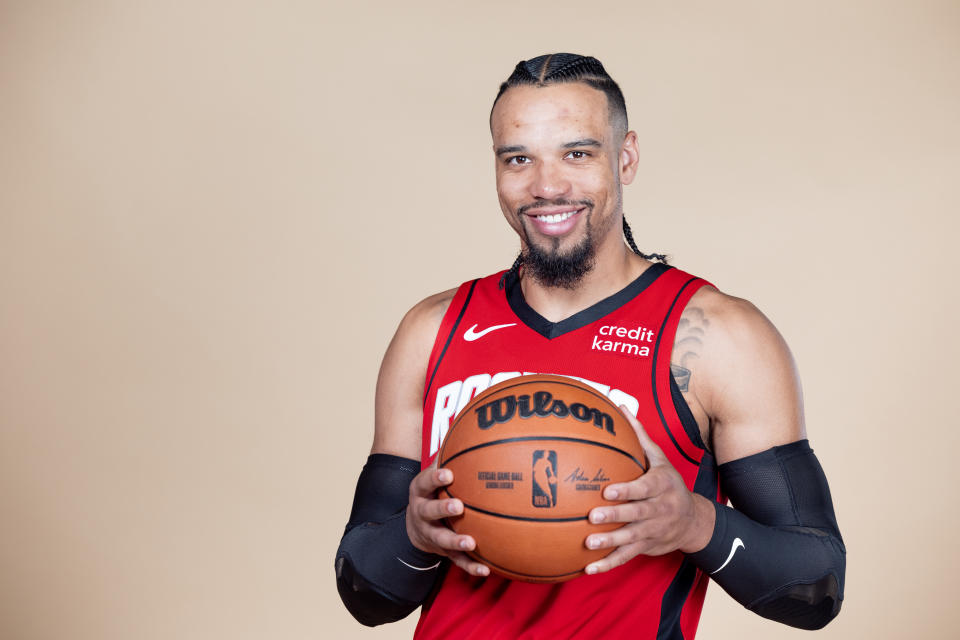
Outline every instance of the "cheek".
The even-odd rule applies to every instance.
[[[520,176],[508,174],[498,175],[496,184],[498,195],[502,205],[508,206],[513,210],[525,202],[524,197],[526,193],[525,182]]]

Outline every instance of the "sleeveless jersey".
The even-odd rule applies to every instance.
[[[548,321],[526,304],[517,276],[508,277],[502,290],[498,285],[503,272],[461,285],[443,318],[427,368],[424,401],[422,466],[431,464],[455,416],[477,394],[500,381],[528,373],[552,373],[578,378],[632,411],[683,478],[688,488],[712,500],[719,500],[716,466],[712,456],[705,448],[696,423],[670,372],[672,347],[682,311],[693,294],[707,282],[659,262],[652,265],[623,290],[560,322]],[[472,577],[452,564],[432,598],[424,605],[414,638],[423,640],[465,638],[489,640],[587,638],[691,639],[695,633],[708,580],[683,554],[677,551],[663,556],[639,556],[609,572],[576,578],[560,584],[534,584],[497,577]]]

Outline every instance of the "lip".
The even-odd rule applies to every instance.
[[[524,214],[529,218],[539,233],[549,236],[561,236],[567,233],[575,227],[586,207],[579,207],[561,206],[559,207],[546,207],[534,209],[529,211]],[[572,212],[574,213],[566,218],[556,222],[549,222],[541,218],[547,216],[556,216],[565,214]]]

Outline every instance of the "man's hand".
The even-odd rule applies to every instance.
[[[625,406],[620,406],[636,433],[651,465],[646,473],[634,481],[609,485],[604,491],[604,498],[611,500],[627,500],[623,504],[595,508],[589,513],[590,523],[622,522],[627,524],[616,530],[587,536],[585,544],[590,549],[615,548],[608,556],[587,566],[586,573],[591,574],[604,572],[623,564],[639,554],[662,555],[677,550],[687,553],[698,551],[706,546],[712,535],[715,517],[714,507],[704,498],[688,490],[682,478],[661,450],[651,439]]]
[[[448,469],[437,469],[435,464],[417,474],[410,485],[409,501],[406,511],[406,527],[411,543],[416,547],[424,551],[449,557],[453,563],[471,575],[480,576],[489,576],[489,568],[485,565],[475,562],[463,552],[475,549],[476,543],[471,536],[457,534],[444,524],[443,519],[459,515],[463,512],[463,503],[456,498],[444,499],[436,499],[436,493],[438,489],[453,482],[453,473]]]

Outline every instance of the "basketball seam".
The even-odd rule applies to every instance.
[[[519,572],[500,565],[491,561],[481,554],[472,550],[469,554],[476,559],[509,574],[542,580],[548,580],[576,575],[582,573],[583,569],[559,574],[548,574],[548,575]]]
[[[609,444],[597,442],[581,438],[577,438],[560,436],[517,436],[519,437],[506,438],[490,442],[477,444],[460,451],[439,463],[439,467],[444,467],[458,457],[475,450],[500,444],[507,444],[515,442],[548,441],[572,442],[605,448],[617,452],[633,461],[645,474],[648,468],[631,454],[619,448]]]
[[[529,517],[530,516],[516,516],[488,510],[463,502],[464,508],[498,518],[530,522],[558,523],[567,522],[575,522],[588,519],[588,515],[557,518]],[[447,493],[452,499],[457,497],[448,490]]]

